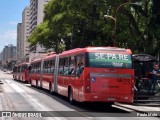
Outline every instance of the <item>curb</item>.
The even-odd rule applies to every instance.
[[[132,105],[122,104],[121,103],[115,103],[115,105],[120,106],[120,107],[123,107],[127,109],[130,109],[130,110],[136,111],[136,112],[141,113],[141,114],[152,115],[150,117],[158,117],[159,118],[160,117],[160,107],[156,107],[158,110],[155,111],[154,110],[149,110],[149,109],[147,111],[138,110],[138,109],[134,108],[135,106]],[[140,108],[142,108],[143,110],[145,110],[145,109],[143,109],[143,108],[145,108],[146,106],[139,106]],[[136,107],[138,107],[137,105]],[[152,108],[154,108],[153,106]],[[144,107],[142,108],[142,107]]]

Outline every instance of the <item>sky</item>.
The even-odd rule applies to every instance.
[[[12,44],[16,46],[17,32],[17,24],[22,22],[22,13],[25,7],[25,6],[29,6],[29,4],[30,0],[0,0],[0,52],[2,51],[5,45]]]

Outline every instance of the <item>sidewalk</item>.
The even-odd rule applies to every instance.
[[[144,99],[144,103],[142,98],[142,102],[135,104],[137,103],[129,104],[115,103],[117,106],[123,107],[137,112],[145,113],[149,112],[147,113],[154,112],[159,113],[158,115],[160,116],[160,92],[156,94],[155,93],[155,97],[154,95],[153,97],[148,99],[148,101],[145,101]]]
[[[135,104],[131,105],[119,103],[115,103],[117,106],[124,107],[124,108],[132,110],[137,112],[137,116],[146,117],[150,116],[154,117],[158,117],[159,119],[160,115],[160,103],[156,103],[152,104],[151,103],[145,104]]]
[[[160,114],[160,103],[156,103],[152,104],[151,103],[145,104],[138,104],[140,105],[136,104],[130,105],[127,104],[115,103],[116,105],[126,108],[139,112],[159,112]]]
[[[12,110],[12,106],[5,93],[4,92],[2,87],[3,83],[0,79],[0,111],[11,111]]]
[[[3,116],[3,112],[5,112],[5,111],[11,111],[11,108],[10,108],[7,100],[5,96],[5,93],[3,92],[3,88],[2,88],[3,82],[0,80],[0,111],[1,111],[1,116],[0,117],[1,120],[14,120],[11,117],[5,117]],[[3,117],[2,116],[3,116]],[[15,120],[16,120],[16,119]]]
[[[8,101],[5,96],[5,92],[4,94],[2,87],[3,83],[0,79],[0,111],[10,111],[11,110],[9,106],[8,105]]]

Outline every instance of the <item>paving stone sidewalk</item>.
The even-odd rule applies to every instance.
[[[3,84],[1,80],[0,81],[0,111],[3,111],[0,113],[1,115],[2,116],[2,113],[6,111],[11,111],[11,110],[8,105],[7,102],[5,95],[3,91],[2,86]],[[13,120],[11,117],[0,117],[1,120]]]

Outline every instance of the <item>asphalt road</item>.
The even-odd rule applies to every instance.
[[[134,120],[159,120],[159,118],[155,117],[137,117],[138,112],[137,114],[135,111],[114,105],[111,106],[113,107],[108,107],[104,105],[100,104],[92,103],[93,104],[85,103],[76,103],[76,105],[70,105],[65,97],[58,95],[50,95],[48,91],[32,87],[28,84],[22,82],[16,81],[12,79],[12,75],[6,73],[2,71],[0,71],[0,81],[2,81],[0,94],[1,100],[0,99],[1,104],[0,109],[1,107],[1,111],[13,111],[15,116],[18,115],[23,117],[5,118],[6,120],[10,119],[21,120],[95,120],[93,119],[100,120],[129,120],[127,119]],[[25,114],[30,115],[30,112],[35,113],[36,111],[37,115],[47,116],[46,117],[38,118],[29,117],[31,118],[25,118]]]

